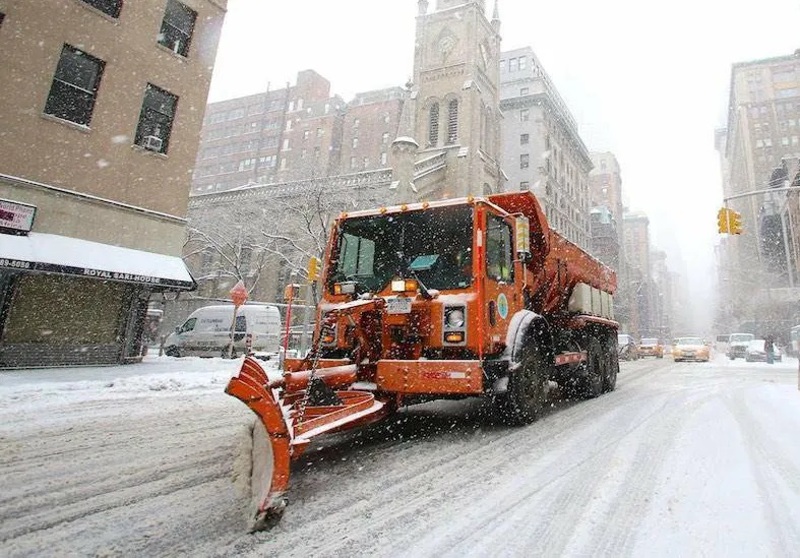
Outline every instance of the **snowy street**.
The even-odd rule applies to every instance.
[[[710,363],[673,363],[670,358],[623,363],[616,392],[580,404],[553,399],[552,409],[542,420],[521,429],[496,424],[480,399],[413,406],[385,423],[322,439],[293,467],[289,506],[279,526],[268,533],[246,534],[245,502],[234,487],[232,472],[240,437],[252,413],[222,390],[240,361],[148,357],[140,366],[0,372],[0,553],[4,556],[78,555],[125,556],[211,555],[292,556],[681,556],[793,556],[800,547],[800,404],[795,358],[771,366],[717,358]]]

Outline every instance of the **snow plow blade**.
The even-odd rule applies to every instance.
[[[238,376],[231,378],[225,392],[246,404],[261,420],[253,430],[251,481],[251,493],[256,507],[251,532],[267,529],[279,521],[287,504],[286,493],[289,481],[291,460],[299,458],[314,436],[349,429],[379,420],[388,414],[391,406],[378,399],[370,392],[354,390],[332,391],[327,385],[320,389],[334,400],[315,402],[315,392],[330,379],[335,385],[341,382],[341,375],[356,374],[347,367],[340,367],[330,377],[315,378],[316,387],[302,374],[284,374],[284,379],[271,383],[258,361],[250,357],[246,357]],[[306,389],[285,393],[288,387],[299,385]]]
[[[284,495],[288,486],[290,471],[291,450],[289,429],[278,400],[277,391],[269,386],[269,380],[265,372],[254,359],[246,357],[238,376],[231,378],[225,390],[226,393],[242,401],[257,415],[266,432],[266,437],[271,449],[271,463],[262,437],[264,433],[256,426],[253,433],[253,457],[252,470],[253,496],[258,499],[254,525],[250,531],[263,530],[280,519],[287,502]]]

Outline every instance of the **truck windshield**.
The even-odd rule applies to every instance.
[[[472,246],[473,212],[472,207],[447,207],[405,213],[352,218],[341,222],[336,255],[333,255],[334,271],[329,278],[329,287],[336,282],[348,280],[357,281],[361,291],[379,292],[397,275],[410,276],[412,266],[417,276],[427,288],[441,290],[466,288],[472,284]]]

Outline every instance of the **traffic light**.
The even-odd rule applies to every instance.
[[[730,227],[730,221],[729,221],[732,211],[727,208],[721,208],[718,213],[718,229],[720,234],[729,233],[731,232]]]
[[[741,214],[735,211],[729,209],[728,212],[729,234],[742,234]]]
[[[308,275],[308,282],[311,283],[315,282],[319,278],[320,272],[321,263],[319,259],[320,258],[312,257],[309,259],[307,271]]]

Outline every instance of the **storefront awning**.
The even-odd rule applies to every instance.
[[[0,270],[51,273],[150,286],[155,290],[192,290],[197,286],[181,258],[56,235],[32,232],[25,236],[0,234]]]

